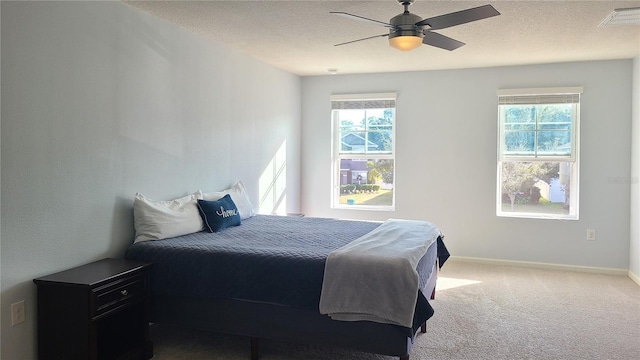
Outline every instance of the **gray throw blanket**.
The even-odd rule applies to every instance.
[[[345,246],[330,253],[326,261],[324,277],[319,307],[320,313],[329,315],[332,319],[347,321],[365,320],[411,327],[419,288],[419,278],[416,269],[419,261],[425,254],[430,245],[434,243],[441,232],[432,224],[424,221],[389,219],[377,228]]]

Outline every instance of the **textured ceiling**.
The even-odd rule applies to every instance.
[[[212,41],[246,54],[277,67],[298,75],[326,75],[329,69],[337,69],[339,74],[466,68],[594,60],[632,58],[640,54],[640,25],[605,27],[597,27],[614,9],[640,7],[640,1],[453,1],[416,0],[409,8],[410,12],[425,18],[487,4],[492,5],[503,15],[437,31],[467,44],[452,52],[424,45],[410,52],[401,52],[390,47],[386,38],[382,37],[337,47],[333,44],[386,33],[386,28],[329,14],[330,11],[342,11],[385,22],[403,10],[396,0],[358,1],[240,1],[124,1],[135,7],[183,27]]]

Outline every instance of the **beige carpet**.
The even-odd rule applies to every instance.
[[[627,277],[476,264],[452,261],[446,263],[440,274],[436,298],[432,303],[436,313],[428,323],[428,332],[417,336],[411,360],[482,359],[640,359],[640,287]],[[249,360],[249,342],[247,338],[159,325],[153,325],[150,330],[156,360],[204,359]],[[389,360],[395,358],[339,349],[261,339],[261,360],[288,360]]]

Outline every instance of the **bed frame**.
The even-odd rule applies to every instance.
[[[259,339],[272,339],[343,348],[359,351],[399,357],[400,360],[409,360],[415,335],[411,338],[407,336],[406,329],[394,325],[363,321],[354,322],[333,320],[317,311],[275,304],[228,299],[211,299],[171,296],[157,296],[152,299],[152,322],[170,324],[249,337],[251,349],[251,360],[257,360],[259,356]],[[434,299],[438,267],[437,259],[423,293]],[[426,333],[426,322],[419,327],[422,333]]]
[[[171,324],[192,328],[244,336],[250,339],[252,360],[259,358],[259,339],[272,339],[343,348],[365,352],[398,357],[402,360],[408,360],[418,330],[426,331],[426,321],[434,312],[427,299],[433,298],[438,270],[448,256],[441,233],[417,264],[417,271],[428,278],[420,278],[421,293],[417,295],[414,319],[411,327],[368,321],[339,321],[321,313],[313,302],[321,284],[327,254],[376,228],[376,224],[316,218],[273,217],[260,215],[247,220],[240,226],[227,229],[221,234],[195,233],[160,241],[135,243],[127,251],[124,258],[155,262],[151,275],[152,292],[150,317],[152,322]],[[239,261],[251,261],[245,267],[218,278]],[[286,299],[296,289],[305,297]],[[247,276],[261,282],[248,287]],[[292,246],[301,251],[279,252]],[[298,234],[300,228],[308,229],[308,233]],[[275,279],[277,283],[273,288],[269,282]],[[322,241],[323,247],[314,246],[318,241]],[[289,274],[297,276],[292,279],[286,278]]]

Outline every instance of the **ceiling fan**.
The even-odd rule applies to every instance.
[[[406,51],[414,49],[418,47],[422,44],[430,45],[447,50],[454,50],[466,44],[459,41],[440,34],[433,31],[467,23],[499,15],[501,14],[491,5],[486,5],[424,19],[416,15],[409,12],[408,7],[416,0],[397,0],[404,8],[404,12],[390,19],[388,23],[383,22],[343,12],[331,12],[329,13],[368,23],[389,28],[389,33],[360,39],[334,45],[339,46],[369,39],[387,36],[391,46],[399,50]]]

